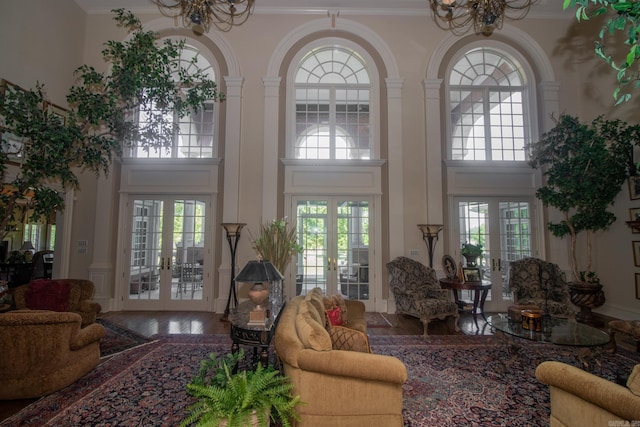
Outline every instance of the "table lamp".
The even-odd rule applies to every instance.
[[[280,282],[285,278],[275,267],[269,260],[250,260],[235,278],[236,282],[254,283],[248,293],[249,297],[254,303],[256,307],[250,312],[248,325],[253,326],[264,326],[267,319],[267,309],[263,306],[269,295],[269,288],[264,285],[264,283],[272,284],[276,282]]]

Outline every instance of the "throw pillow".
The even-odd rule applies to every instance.
[[[332,349],[332,345],[331,340],[327,331],[323,326],[312,318],[306,301],[300,301],[298,309],[298,313],[295,320],[295,324],[296,332],[304,347],[313,349],[319,351],[327,351]]]
[[[636,364],[632,372],[627,381],[627,386],[631,391],[634,395],[640,396],[640,364]]]
[[[63,312],[68,310],[69,302],[70,284],[65,282],[60,282],[53,280],[37,280],[29,283],[29,290],[25,293],[25,297],[27,308],[34,310],[49,310]]]
[[[332,296],[324,297],[323,302],[324,300],[325,310],[328,310],[338,306],[340,307],[344,324],[348,324],[347,307],[342,295],[338,294]]]
[[[339,306],[337,306],[333,308],[325,311],[330,325],[333,326],[341,326],[345,323],[344,322],[341,309]]]
[[[332,343],[332,348],[336,350],[358,351],[359,352],[371,353],[368,337],[365,333],[342,326],[333,326],[329,329],[329,333]]]

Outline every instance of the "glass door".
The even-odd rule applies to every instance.
[[[180,309],[203,310],[210,291],[209,275],[207,261],[209,257],[205,239],[208,227],[207,216],[209,201],[201,197],[197,198],[154,197],[149,198],[132,197],[128,204],[131,219],[129,246],[127,250],[129,264],[125,270],[125,309],[176,310]]]
[[[458,217],[458,248],[457,253],[459,260],[465,264],[463,257],[459,255],[461,245],[466,242],[476,245],[482,245],[482,256],[477,260],[483,280],[492,282],[492,287],[485,306],[487,311],[505,311],[512,300],[511,292],[508,286],[508,275],[510,262],[524,257],[531,256],[534,252],[534,242],[532,238],[532,217],[531,212],[532,202],[528,200],[507,200],[503,198],[463,199],[459,198],[455,201]]]
[[[299,243],[305,248],[297,258],[296,294],[304,294],[315,287],[320,287],[328,295],[339,293],[345,298],[364,301],[368,309],[373,309],[373,299],[370,279],[372,278],[369,253],[371,235],[370,224],[370,208],[371,202],[367,199],[359,199],[339,197],[325,197],[316,199],[299,198],[294,200]]]

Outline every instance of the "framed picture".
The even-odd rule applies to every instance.
[[[640,207],[636,208],[631,208],[629,209],[630,215],[630,220],[633,221],[640,221]]]
[[[640,199],[640,176],[633,176],[628,178],[629,190],[629,196],[631,200],[633,200]]]
[[[465,282],[480,282],[481,280],[480,269],[475,267],[471,268],[472,267],[463,267],[462,272],[463,270],[463,275]]]
[[[455,260],[449,255],[444,255],[442,259],[442,261],[443,269],[448,279],[450,279],[450,280],[455,278],[457,274],[457,266]]]
[[[635,273],[635,289],[636,299],[640,299],[640,273]]]
[[[633,252],[634,256],[634,265],[638,267],[640,267],[640,241],[632,241]]]
[[[44,107],[48,114],[60,120],[61,124],[64,125],[66,124],[67,110],[55,104],[48,102],[46,102]]]

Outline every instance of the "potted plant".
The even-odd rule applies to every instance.
[[[569,284],[572,302],[581,308],[577,319],[590,324],[594,321],[591,310],[604,304],[605,298],[596,273],[592,271],[592,239],[594,233],[608,229],[617,218],[609,210],[630,172],[636,173],[632,160],[633,146],[640,142],[640,125],[630,126],[619,120],[605,120],[600,116],[588,124],[581,123],[578,118],[563,114],[557,120],[556,125],[536,142],[529,145],[530,155],[529,164],[534,168],[541,168],[545,183],[535,194],[545,205],[559,209],[563,218],[558,222],[549,222],[548,228],[555,237],[570,237],[570,253],[573,282]],[[578,237],[581,233],[585,235],[583,264],[578,262]]]
[[[296,230],[294,226],[288,227],[287,217],[267,223],[261,224],[257,238],[254,239],[254,247],[261,259],[270,261],[280,273],[284,274],[286,269],[294,255],[302,252],[303,248],[298,244]]]
[[[481,256],[483,252],[481,244],[475,245],[471,243],[467,242],[463,243],[460,251],[461,255],[465,257],[466,261],[466,266],[473,267],[477,265],[477,258]]]
[[[233,372],[244,357],[244,351],[220,356],[212,352],[207,359],[202,360],[199,372],[187,386],[188,393],[199,400],[188,407],[190,414],[179,426],[189,426],[194,423],[198,426],[223,426],[227,427],[268,426],[271,418],[277,418],[283,427],[291,427],[291,419],[300,420],[294,408],[299,404],[299,396],[292,396],[293,384],[278,371],[270,367],[263,367],[261,363],[257,364],[256,370]]]

